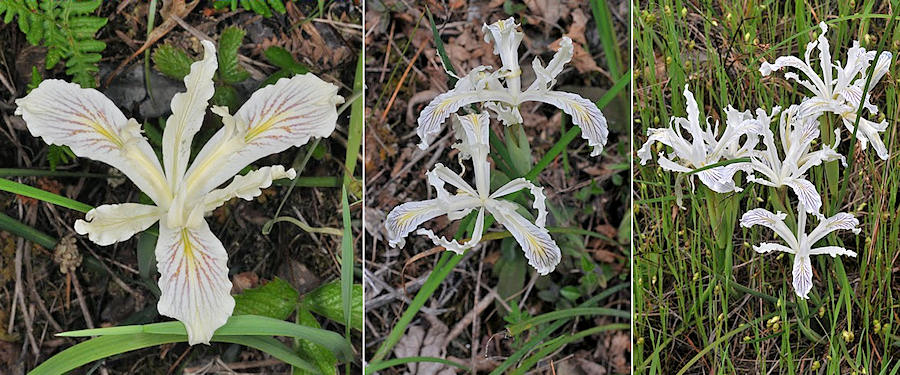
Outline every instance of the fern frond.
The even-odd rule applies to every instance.
[[[100,53],[105,50],[106,44],[95,39],[95,35],[107,22],[107,18],[90,15],[102,5],[102,0],[77,1],[73,0],[38,1],[34,0],[0,0],[0,12],[4,23],[9,23],[16,19],[20,30],[26,35],[26,39],[33,45],[42,45],[48,48],[46,59],[46,69],[53,69],[60,61],[65,61],[66,73],[71,76],[73,81],[84,87],[96,87],[97,64],[101,58]]]

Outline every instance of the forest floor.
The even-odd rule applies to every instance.
[[[407,328],[396,325],[445,252],[426,238],[412,234],[403,248],[390,248],[385,238],[384,218],[392,208],[404,202],[433,198],[424,176],[437,162],[458,170],[452,132],[444,131],[427,151],[419,150],[415,130],[418,113],[437,95],[448,90],[448,76],[443,69],[424,4],[415,5],[402,1],[374,1],[366,8],[367,82],[366,177],[366,358],[369,362],[391,335],[404,334],[387,358],[414,356],[438,356],[483,373],[498,371],[530,351],[524,348],[543,334],[575,334],[585,329],[629,320],[605,316],[587,316],[565,321],[559,326],[544,324],[515,336],[507,335],[507,325],[541,314],[575,307],[608,290],[614,292],[589,305],[630,311],[630,250],[629,155],[630,94],[626,89],[602,110],[610,122],[610,139],[601,157],[591,157],[586,143],[579,137],[535,179],[544,189],[551,213],[548,225],[586,230],[598,236],[574,235],[553,235],[563,249],[563,261],[551,275],[542,277],[526,264],[520,247],[511,239],[487,242],[467,252],[463,259],[444,280]],[[501,66],[491,44],[485,43],[481,26],[513,16],[526,34],[519,50],[525,88],[533,78],[530,60],[538,55],[545,63],[550,60],[562,35],[568,35],[577,45],[574,58],[558,78],[556,89],[577,93],[595,102],[611,88],[629,62],[629,2],[610,1],[607,5],[613,30],[609,38],[620,53],[616,72],[609,69],[591,4],[581,1],[524,1],[474,1],[426,2],[451,64],[460,77],[479,65]],[[537,373],[578,374],[630,373],[630,329],[614,329],[577,340],[542,358],[534,366],[514,365],[520,371],[533,370]],[[566,132],[560,126],[572,127],[556,108],[528,102],[520,107],[533,161],[540,159]],[[427,375],[451,370],[440,365],[397,366],[381,373]],[[443,216],[423,225],[449,237],[461,228]],[[495,121],[491,124],[496,134],[503,134],[502,125]]]

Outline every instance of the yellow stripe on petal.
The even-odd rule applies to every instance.
[[[228,277],[227,254],[220,241],[213,235],[205,221],[201,220],[197,227],[169,227],[166,218],[161,221],[159,237],[155,251],[160,275],[159,284],[161,293],[157,308],[160,314],[174,318],[184,323],[190,344],[204,343],[208,344],[216,329],[223,325],[232,314],[235,302],[230,293],[232,285]]]
[[[99,161],[119,169],[143,191],[159,205],[165,205],[172,196],[156,154],[140,132],[140,126],[134,119],[128,120],[114,103],[97,90],[82,88],[76,84],[58,80],[45,80],[25,97],[16,100],[17,108],[15,113],[22,116],[31,134],[36,137],[40,137],[49,144],[69,146],[75,155]]]
[[[572,122],[580,127],[582,131],[582,138],[588,141],[589,146],[593,148],[591,156],[598,156],[607,142],[609,132],[606,118],[599,109],[596,104],[576,94],[558,91],[551,91],[535,90],[525,92],[522,97],[521,101],[538,101],[553,105],[572,117]]]
[[[535,225],[515,211],[515,203],[491,199],[487,203],[487,207],[498,223],[502,224],[513,236],[522,248],[525,255],[530,265],[536,269],[539,274],[546,275],[553,271],[561,260],[561,251],[546,229]]]
[[[162,139],[163,158],[167,180],[174,190],[180,182],[187,168],[193,138],[202,126],[209,100],[214,94],[214,86],[213,77],[218,66],[215,47],[210,41],[201,41],[204,48],[204,56],[202,60],[193,63],[190,68],[190,72],[183,80],[187,91],[175,94],[170,105],[173,114],[168,117]]]
[[[337,94],[338,87],[311,74],[305,74],[282,79],[255,92],[251,97],[232,117],[225,114],[223,121],[234,121],[234,129],[223,128],[202,148],[186,175],[185,182],[192,198],[199,197],[225,182],[249,164],[265,156],[283,151],[293,146],[303,146],[313,137],[327,137],[334,131],[337,119],[337,104],[343,103],[343,98]]]

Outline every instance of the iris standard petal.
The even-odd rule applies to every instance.
[[[519,24],[516,23],[514,18],[511,17],[504,20],[500,20],[489,25],[485,24],[482,29],[485,42],[494,44],[494,54],[499,55],[503,65],[503,69],[507,70],[514,75],[520,75],[518,60],[518,48],[525,34],[518,30]]]
[[[258,196],[262,193],[261,189],[270,187],[273,181],[284,178],[293,179],[297,176],[293,168],[286,170],[282,165],[276,165],[261,168],[250,172],[243,176],[239,175],[234,178],[225,188],[213,190],[203,197],[203,209],[204,213],[209,212],[220,206],[230,199],[237,197],[249,201]]]
[[[535,57],[532,62],[532,67],[536,76],[535,80],[526,91],[535,90],[549,90],[556,82],[555,78],[561,73],[564,67],[571,59],[574,53],[574,48],[572,40],[565,35],[561,40],[559,50],[555,53],[553,57],[546,67],[543,66],[539,57]]]
[[[174,95],[170,105],[172,113],[167,119],[162,141],[163,158],[166,176],[171,189],[175,190],[186,170],[191,150],[191,144],[194,136],[201,128],[209,100],[215,92],[213,78],[217,68],[217,63],[215,46],[209,41],[201,41],[204,48],[204,56],[202,60],[191,64],[190,73],[184,77],[186,92],[180,92]]]

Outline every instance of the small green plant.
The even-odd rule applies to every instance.
[[[263,86],[274,83],[280,78],[287,77],[298,74],[304,74],[309,72],[309,68],[303,64],[296,61],[290,53],[282,47],[274,46],[268,48],[264,51],[264,55],[267,60],[274,65],[280,68],[280,69],[271,75],[260,84]]]
[[[60,61],[65,61],[66,73],[72,77],[72,81],[86,88],[96,87],[96,74],[99,70],[97,65],[106,46],[104,42],[97,40],[94,35],[108,22],[107,18],[89,15],[100,7],[102,0],[82,1],[69,0],[65,1],[9,0],[0,0],[0,10],[4,23],[10,23],[16,17],[19,28],[25,35],[30,44],[43,46],[48,48],[45,65],[48,70],[54,68]]]
[[[240,101],[235,85],[240,83],[249,78],[250,74],[238,63],[238,51],[246,31],[236,27],[228,27],[222,31],[219,40],[219,49],[217,55],[219,69],[214,76],[215,86],[214,94],[211,100],[211,104],[226,106],[231,110],[235,110]],[[194,62],[183,49],[167,44],[163,44],[154,51],[152,58],[155,67],[158,71],[171,78],[181,80],[190,72],[190,66]]]
[[[239,7],[255,13],[267,18],[273,16],[273,12],[280,14],[284,14],[286,10],[284,3],[282,0],[216,0],[213,5],[215,9],[229,9],[233,11],[238,9]]]
[[[218,10],[227,9],[234,11],[240,7],[246,10],[251,11],[266,18],[273,17],[273,13],[286,14],[285,2],[281,0],[222,0],[215,0],[213,7]],[[323,14],[325,0],[317,0],[317,10],[318,14]],[[290,0],[289,1],[294,2],[297,0]]]

